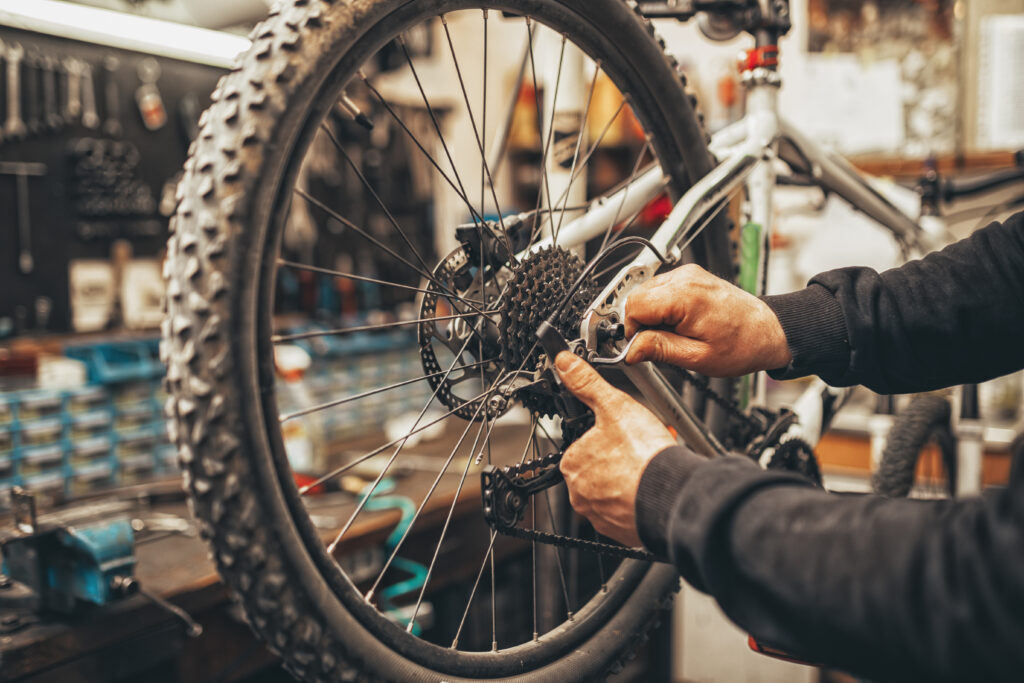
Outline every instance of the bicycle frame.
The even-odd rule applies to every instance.
[[[650,241],[672,266],[682,263],[687,246],[737,190],[745,190],[748,205],[747,220],[762,228],[757,283],[762,283],[772,225],[772,196],[777,177],[776,160],[782,161],[827,193],[832,192],[892,232],[905,254],[924,253],[937,246],[922,227],[869,184],[845,159],[820,147],[779,115],[777,94],[781,83],[777,71],[754,67],[743,74],[748,87],[747,112],[744,118],[713,135],[710,148],[720,161],[712,171],[698,181],[682,196]],[[563,225],[557,236],[558,244],[569,249],[601,235],[619,215],[633,215],[662,192],[667,182],[656,165],[615,193],[595,201],[584,214]],[[652,362],[622,368],[657,413],[691,448],[708,456],[718,456],[725,451]],[[654,275],[664,263],[652,250],[645,249],[612,278],[583,318],[579,333],[589,349],[614,353],[612,348],[599,349],[596,331],[600,323],[622,321],[626,297],[637,286]],[[830,388],[818,379],[792,407],[800,419],[785,436],[798,436],[814,446],[830,419],[848,397],[852,390]],[[554,238],[550,235],[531,247],[531,251],[552,245]]]

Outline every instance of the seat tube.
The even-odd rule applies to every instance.
[[[773,193],[776,181],[775,169],[771,163],[758,164],[747,179],[748,210],[739,229],[740,255],[739,285],[751,294],[760,295],[765,294],[767,260],[770,248],[773,217]],[[778,57],[775,31],[757,31],[755,48],[746,52],[740,63],[743,84],[747,89],[747,111],[748,139],[760,141],[769,154],[774,153],[774,144],[779,132],[777,109],[780,81],[777,69]],[[744,404],[750,397],[760,403],[764,401],[765,382],[758,374],[743,378],[740,396]]]

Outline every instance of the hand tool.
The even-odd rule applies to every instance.
[[[53,130],[60,128],[62,124],[62,118],[58,110],[57,95],[57,87],[56,60],[51,56],[44,56],[41,62],[43,98],[43,119],[46,126]]]
[[[93,129],[98,127],[100,122],[96,107],[95,90],[93,80],[93,72],[92,67],[88,63],[82,62],[82,78],[81,87],[82,109],[82,125],[87,128]]]
[[[27,50],[24,60],[24,72],[22,77],[25,82],[24,118],[29,135],[35,135],[42,131],[44,124],[41,118],[41,105],[40,80],[41,70],[39,52],[32,50]]]
[[[16,193],[17,215],[19,242],[19,258],[18,262],[19,270],[24,274],[30,274],[34,268],[34,260],[31,248],[31,226],[29,212],[29,191],[28,180],[30,176],[44,176],[48,170],[44,163],[8,162],[0,162],[0,175],[14,175],[16,180]]]
[[[82,81],[82,62],[74,57],[68,57],[63,62],[63,66],[67,76],[67,93],[64,111],[65,119],[69,124],[80,116],[82,111],[81,89]]]
[[[105,79],[105,92],[106,118],[103,124],[103,131],[114,138],[122,135],[123,127],[120,118],[120,93],[117,81],[117,71],[121,61],[116,57],[111,55],[106,57],[104,61]]]
[[[24,54],[24,48],[19,43],[12,43],[7,46],[6,55],[7,65],[7,117],[4,126],[4,134],[6,138],[21,138],[27,134],[27,128],[21,117],[21,86],[20,82],[21,70],[21,61]]]

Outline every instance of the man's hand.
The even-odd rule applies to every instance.
[[[644,470],[651,459],[664,449],[677,443],[673,436],[657,417],[626,394],[610,385],[586,362],[569,352],[563,351],[557,356],[555,364],[564,385],[592,409],[595,415],[595,425],[567,449],[562,458],[560,467],[568,486],[570,502],[575,510],[589,520],[597,531],[630,546],[640,546],[635,516],[636,493]]]
[[[791,359],[786,337],[774,312],[761,300],[695,265],[689,264],[655,277],[640,286],[628,296],[625,305],[626,337],[639,334],[628,355],[627,362],[655,361],[669,363],[715,377],[729,377],[786,366]]]

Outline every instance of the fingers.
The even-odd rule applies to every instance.
[[[672,271],[658,275],[640,285],[627,297],[624,307],[624,313],[627,337],[632,337],[641,327],[674,327],[681,323],[687,311],[699,304],[702,289],[694,285],[717,279],[695,264],[686,264]]]
[[[709,348],[707,343],[660,330],[647,330],[639,333],[631,345],[626,360],[627,364],[634,364],[645,361],[668,363],[689,369],[700,369],[701,365],[708,355]]]
[[[672,301],[670,296],[666,296],[665,282],[656,278],[645,283],[632,292],[627,298],[624,306],[625,330],[626,337],[631,338],[641,327],[673,326],[678,321],[674,320]]]
[[[582,359],[567,351],[563,351],[556,357],[555,366],[564,385],[578,398],[591,408],[598,415],[617,391],[600,376],[595,369]]]

